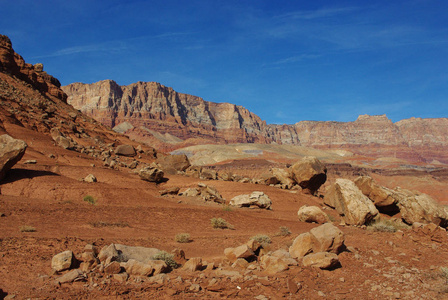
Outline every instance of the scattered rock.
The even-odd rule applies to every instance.
[[[289,264],[283,259],[279,257],[270,255],[264,255],[260,257],[260,264],[263,268],[267,274],[272,275],[289,269]]]
[[[318,252],[316,253],[310,254],[302,258],[302,264],[306,267],[310,266],[313,267],[317,267],[321,269],[331,269],[339,266],[340,264],[339,260],[338,255],[334,253],[322,252]]]
[[[127,273],[131,275],[146,276],[151,276],[154,272],[154,268],[152,265],[141,262],[134,259],[129,259],[128,261],[122,264],[122,265],[125,269]]]
[[[114,261],[105,266],[104,271],[105,273],[112,274],[116,274],[120,273],[122,268],[121,267],[119,262]]]
[[[242,195],[237,196],[231,199],[229,204],[233,206],[240,207],[246,207],[255,206],[260,208],[271,209],[272,202],[270,198],[265,194],[262,192],[258,191],[254,191],[249,196],[248,194]]]
[[[314,195],[323,183],[324,184],[327,178],[327,170],[325,166],[315,157],[309,156],[310,157],[305,157],[290,167],[290,177],[305,191],[307,191]]]
[[[76,281],[85,280],[85,278],[82,272],[78,269],[74,269],[60,277],[56,279],[56,282],[60,284],[65,283],[70,283]]]
[[[69,269],[72,265],[75,259],[72,251],[68,250],[63,252],[62,252],[52,257],[51,266],[55,271],[63,271]]]
[[[241,246],[234,248],[227,248],[223,251],[227,259],[232,262],[236,261],[239,258],[243,258],[247,260],[249,260],[255,257],[255,254],[253,250],[247,245],[241,245]]]
[[[159,192],[161,196],[168,195],[177,195],[179,193],[180,189],[179,187],[172,187],[170,188],[165,189],[161,191],[159,191]]]
[[[372,220],[379,213],[378,211],[370,199],[366,197],[351,180],[338,178],[334,184],[329,189],[326,193],[324,199],[324,203],[331,207],[335,208],[337,211],[343,218],[346,224],[351,225],[362,225]]]
[[[23,163],[26,164],[37,164],[37,160],[27,160]]]
[[[314,222],[319,224],[323,224],[331,221],[330,220],[328,216],[328,215],[323,212],[319,207],[315,206],[311,206],[303,205],[298,211],[298,213],[299,221],[304,222]]]
[[[272,174],[282,186],[283,187],[287,189],[291,189],[294,186],[295,182],[290,178],[290,174],[287,170],[279,168],[272,168],[271,171]]]
[[[5,176],[8,171],[22,158],[26,151],[27,145],[24,141],[12,138],[10,135],[5,134],[0,136],[0,180],[2,180]]]
[[[87,182],[92,183],[97,182],[97,178],[92,174],[87,175],[84,179],[84,182]]]
[[[391,190],[381,186],[375,183],[371,177],[367,176],[361,176],[356,178],[354,182],[357,187],[361,190],[363,194],[373,201],[376,207],[386,207],[392,205],[396,207],[397,200],[394,196],[394,192]]]

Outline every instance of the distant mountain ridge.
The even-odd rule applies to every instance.
[[[303,121],[290,125],[267,124],[260,117],[241,106],[228,103],[216,103],[206,101],[199,97],[177,92],[156,82],[137,82],[124,87],[111,80],[104,80],[93,84],[75,83],[61,87],[68,96],[67,101],[76,108],[93,117],[102,123],[111,127],[127,122],[137,129],[146,128],[164,134],[169,134],[184,140],[195,138],[214,143],[267,143],[292,144],[323,149],[346,149],[358,154],[373,157],[392,157],[405,159],[415,162],[438,162],[448,163],[448,118],[431,119],[411,118],[394,123],[384,115],[374,116],[362,115],[352,122],[314,121]]]

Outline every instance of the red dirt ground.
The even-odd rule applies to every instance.
[[[114,170],[102,166],[102,162],[85,155],[55,147],[49,137],[12,125],[4,125],[10,135],[25,140],[29,146],[23,159],[14,167],[1,185],[0,212],[4,214],[0,219],[0,296],[15,295],[16,299],[148,299],[233,298],[250,299],[262,295],[270,299],[448,299],[448,285],[439,267],[448,267],[448,237],[443,235],[443,241],[433,241],[429,237],[409,229],[399,233],[375,232],[360,228],[338,226],[346,234],[346,244],[350,250],[339,255],[342,267],[332,271],[323,271],[299,266],[273,276],[268,276],[261,271],[241,271],[245,278],[233,282],[210,271],[190,273],[177,269],[169,274],[171,281],[161,284],[131,277],[127,283],[117,283],[104,274],[89,277],[86,282],[56,285],[53,280],[58,276],[51,271],[51,257],[60,252],[69,249],[79,256],[87,243],[94,243],[100,247],[112,243],[159,248],[168,251],[178,248],[183,249],[188,257],[202,257],[205,261],[225,264],[223,252],[226,247],[235,247],[245,242],[252,236],[260,233],[269,235],[274,239],[270,249],[287,249],[297,235],[310,230],[318,224],[301,223],[297,219],[297,209],[305,204],[323,206],[322,199],[269,186],[209,180],[206,184],[215,186],[227,201],[236,195],[250,193],[255,190],[265,192],[273,201],[273,211],[253,209],[223,209],[222,205],[176,196],[159,196],[158,191],[173,186],[184,188],[195,186],[201,180],[178,175],[168,176],[169,180],[159,185],[143,181],[130,169]],[[222,217],[234,226],[234,230],[213,229],[209,223],[212,217]],[[193,242],[182,244],[174,242],[175,234],[190,233]],[[293,234],[286,237],[275,235],[281,226],[287,226]],[[212,291],[206,289],[211,278],[216,278],[220,289]],[[98,183],[87,183],[79,180],[91,173],[97,177]],[[292,295],[287,287],[289,283],[300,284],[300,290]],[[92,195],[97,201],[95,206],[82,201],[85,195]],[[192,283],[199,283],[203,290],[194,293],[188,289]],[[37,232],[21,232],[18,227],[27,225],[34,227]],[[393,178],[387,185],[403,183],[407,178]],[[333,217],[336,226],[341,219],[331,210],[324,210]],[[37,164],[23,164],[28,159],[37,159]],[[445,183],[440,183],[440,194],[447,189]],[[96,227],[101,222],[107,226]],[[180,275],[182,282],[175,281]],[[388,181],[377,176],[379,181]],[[51,153],[56,158],[48,158]]]

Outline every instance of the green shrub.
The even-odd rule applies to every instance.
[[[174,259],[174,255],[172,254],[170,254],[165,251],[159,251],[158,253],[154,255],[151,259],[154,260],[160,260],[164,261],[167,265],[173,269],[177,268],[178,266],[178,265]]]
[[[192,240],[190,240],[190,235],[187,233],[180,233],[175,236],[175,241],[179,243],[188,243]]]
[[[23,225],[25,226],[20,226],[19,229],[21,232],[35,232],[37,231],[36,228],[32,227],[33,226]]]
[[[225,229],[227,228],[231,229],[234,227],[228,223],[227,222],[225,219],[221,218],[212,218],[211,220],[211,224],[213,228]]]
[[[269,236],[262,234],[258,234],[256,235],[251,237],[250,239],[256,241],[262,245],[266,244],[270,244],[272,242]]]
[[[224,210],[222,211],[232,211],[232,207],[229,205],[225,205],[227,204],[223,205],[222,209]]]
[[[83,199],[83,201],[90,203],[88,204],[96,205],[96,201],[94,197],[90,195],[86,195]]]

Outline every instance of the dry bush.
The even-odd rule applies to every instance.
[[[90,204],[95,205],[96,205],[96,200],[93,196],[89,195],[87,195],[83,198],[83,202],[84,201]]]
[[[280,226],[279,231],[276,235],[279,236],[287,236],[291,235],[291,232],[289,228],[284,226]]]
[[[212,218],[211,220],[211,224],[213,228],[222,229],[233,229],[233,226],[226,221],[225,219],[221,218]]]
[[[395,232],[398,230],[405,229],[410,227],[401,222],[394,221],[390,219],[383,219],[379,218],[368,224],[367,225],[367,229],[372,231],[379,232]]]
[[[190,236],[188,233],[178,233],[180,234],[176,234],[175,239],[176,242],[181,243],[189,243],[191,241]]]
[[[252,237],[249,239],[254,240],[262,245],[270,244],[272,242],[269,236],[264,234],[258,234]]]
[[[26,225],[22,226],[20,226],[19,229],[21,232],[35,232],[37,231],[35,227]]]
[[[112,222],[99,221],[90,223],[93,227],[99,228],[104,227],[130,227],[128,223],[126,222],[121,222],[123,221],[117,222]]]

